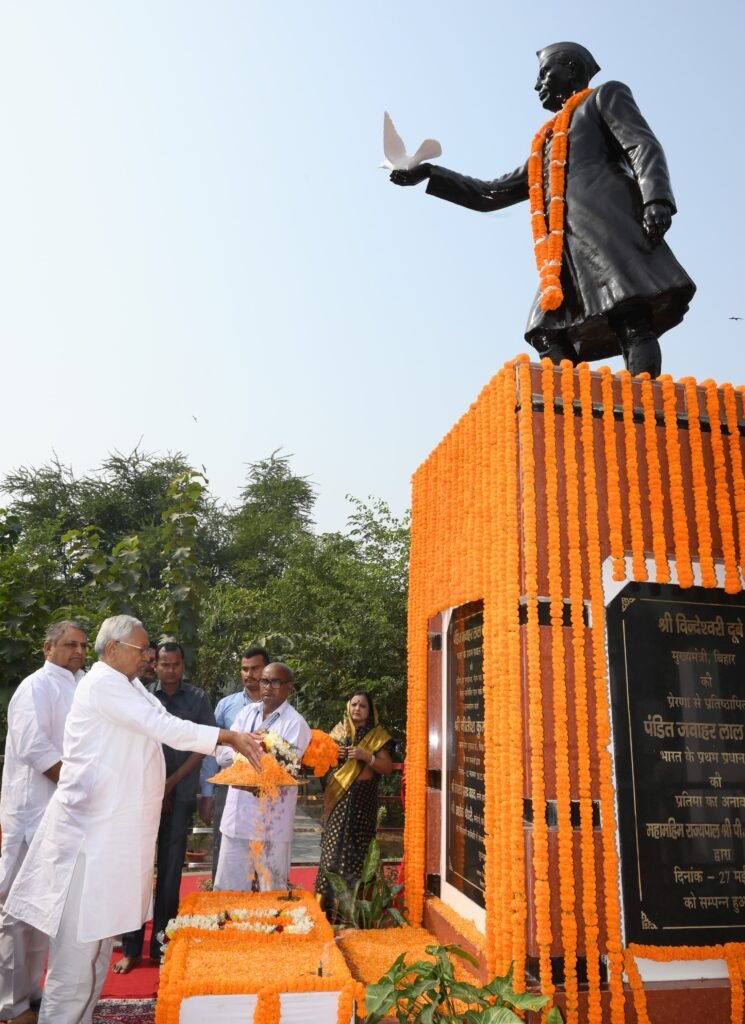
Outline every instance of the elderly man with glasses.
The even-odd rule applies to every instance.
[[[49,961],[38,1024],[89,1024],[108,968],[113,936],[136,928],[150,916],[154,853],[166,777],[161,744],[209,755],[218,743],[232,745],[258,767],[261,750],[256,740],[244,733],[191,722],[170,715],[138,679],[150,642],[141,622],[131,616],[119,615],[103,621],[94,646],[99,659],[77,687],[66,725],[59,782],[8,897],[6,911],[51,937]]]
[[[297,787],[285,787],[273,803],[262,801],[252,793],[230,788],[221,824],[222,837],[214,889],[231,890],[245,890],[257,886],[261,891],[284,889],[288,883],[294,820],[297,800]],[[246,706],[235,719],[233,727],[250,733],[257,739],[262,732],[272,731],[294,747],[301,758],[311,739],[310,729],[304,719],[287,701],[294,688],[294,677],[290,668],[282,662],[271,662],[263,669],[260,681],[261,702]],[[219,747],[216,759],[221,766],[227,766],[233,758],[230,751]]]

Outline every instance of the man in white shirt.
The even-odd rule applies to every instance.
[[[265,648],[258,646],[253,646],[246,649],[241,657],[240,674],[243,687],[240,691],[223,697],[217,704],[215,710],[215,720],[218,727],[231,728],[239,712],[248,705],[261,703],[260,679],[262,671],[271,660]],[[199,815],[206,824],[213,823],[212,872],[212,880],[214,884],[219,856],[221,837],[220,828],[229,786],[215,786],[207,780],[219,770],[215,757],[206,757],[203,762],[200,779],[201,794],[199,804]]]
[[[105,620],[94,643],[99,660],[77,687],[65,728],[62,767],[58,784],[5,904],[9,913],[51,936],[49,962],[38,1024],[91,1024],[94,1008],[106,975],[114,935],[133,930],[150,916],[155,845],[166,777],[161,744],[205,754],[213,752],[218,742],[235,747],[257,766],[261,747],[249,735],[172,717],[137,679],[149,641],[140,621],[122,614]]]
[[[261,890],[278,890],[287,888],[290,863],[293,828],[297,798],[297,786],[283,788],[273,803],[247,792],[230,787],[221,824],[222,838],[214,888],[225,890],[250,890],[255,876]],[[261,704],[247,705],[234,720],[234,729],[244,729],[257,737],[262,732],[272,730],[294,747],[300,758],[305,751],[311,739],[310,729],[304,719],[287,701],[294,687],[294,678],[291,669],[281,662],[271,662],[263,668],[260,682]],[[225,767],[232,759],[232,752],[218,748],[217,761]]]
[[[72,704],[75,688],[86,658],[88,642],[86,627],[76,621],[64,620],[51,625],[47,631],[43,647],[46,663],[19,684],[9,704],[2,791],[0,795],[0,824],[2,828],[2,854],[0,858],[0,1020],[9,1020],[19,1024],[34,1024],[38,1012],[30,1006],[41,999],[41,984],[48,947],[48,937],[27,923],[13,918],[5,911],[5,901],[56,786],[60,771],[65,720]]]

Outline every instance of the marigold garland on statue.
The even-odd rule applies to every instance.
[[[533,138],[528,163],[528,177],[530,208],[536,265],[538,270],[542,310],[558,309],[564,298],[560,280],[563,257],[566,171],[568,150],[568,133],[573,112],[586,98],[592,90],[588,88],[576,93],[567,100],[561,111],[543,125]],[[551,138],[551,150],[548,189],[544,180],[544,149]],[[545,199],[547,193],[549,210],[546,218]]]

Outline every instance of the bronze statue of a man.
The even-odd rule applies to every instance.
[[[553,244],[553,259],[544,259],[557,272],[554,309],[539,292],[531,309],[524,337],[542,357],[549,356],[553,362],[593,360],[621,354],[632,375],[647,371],[655,378],[662,368],[658,337],[683,319],[696,288],[663,239],[676,208],[663,149],[641,114],[627,85],[610,80],[591,90],[588,83],[600,69],[588,49],[574,42],[559,42],[538,51],[539,71],[535,87],[544,108],[570,119],[565,134],[547,125],[540,151],[533,150],[533,187],[538,189],[538,229],[534,228],[537,246]],[[390,180],[399,185],[414,185],[427,178],[429,194],[482,212],[498,210],[530,198],[529,161],[514,171],[489,182],[426,163],[407,171],[393,170]],[[564,160],[551,160],[561,146],[568,147]],[[550,217],[556,203],[561,204],[558,219]],[[553,269],[543,265],[542,276]]]

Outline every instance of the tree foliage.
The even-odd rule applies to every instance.
[[[240,652],[258,642],[294,668],[297,681],[296,704],[312,725],[330,729],[342,714],[345,700],[355,688],[368,688],[378,702],[382,719],[391,731],[403,732],[408,519],[397,519],[382,501],[352,499],[347,528],[344,532],[320,533],[314,527],[315,488],[307,478],[294,474],[290,457],[277,451],[249,466],[239,503],[225,508],[211,496],[205,476],[194,471],[180,453],[157,456],[137,449],[128,455],[114,453],[94,472],[79,477],[57,460],[37,468],[22,468],[4,478],[7,510],[0,511],[0,654],[4,667],[4,704],[18,681],[39,666],[43,633],[50,620],[74,616],[90,623],[93,630],[108,615],[125,612],[139,616],[154,639],[176,636],[185,646],[192,679],[217,696],[237,689]]]

